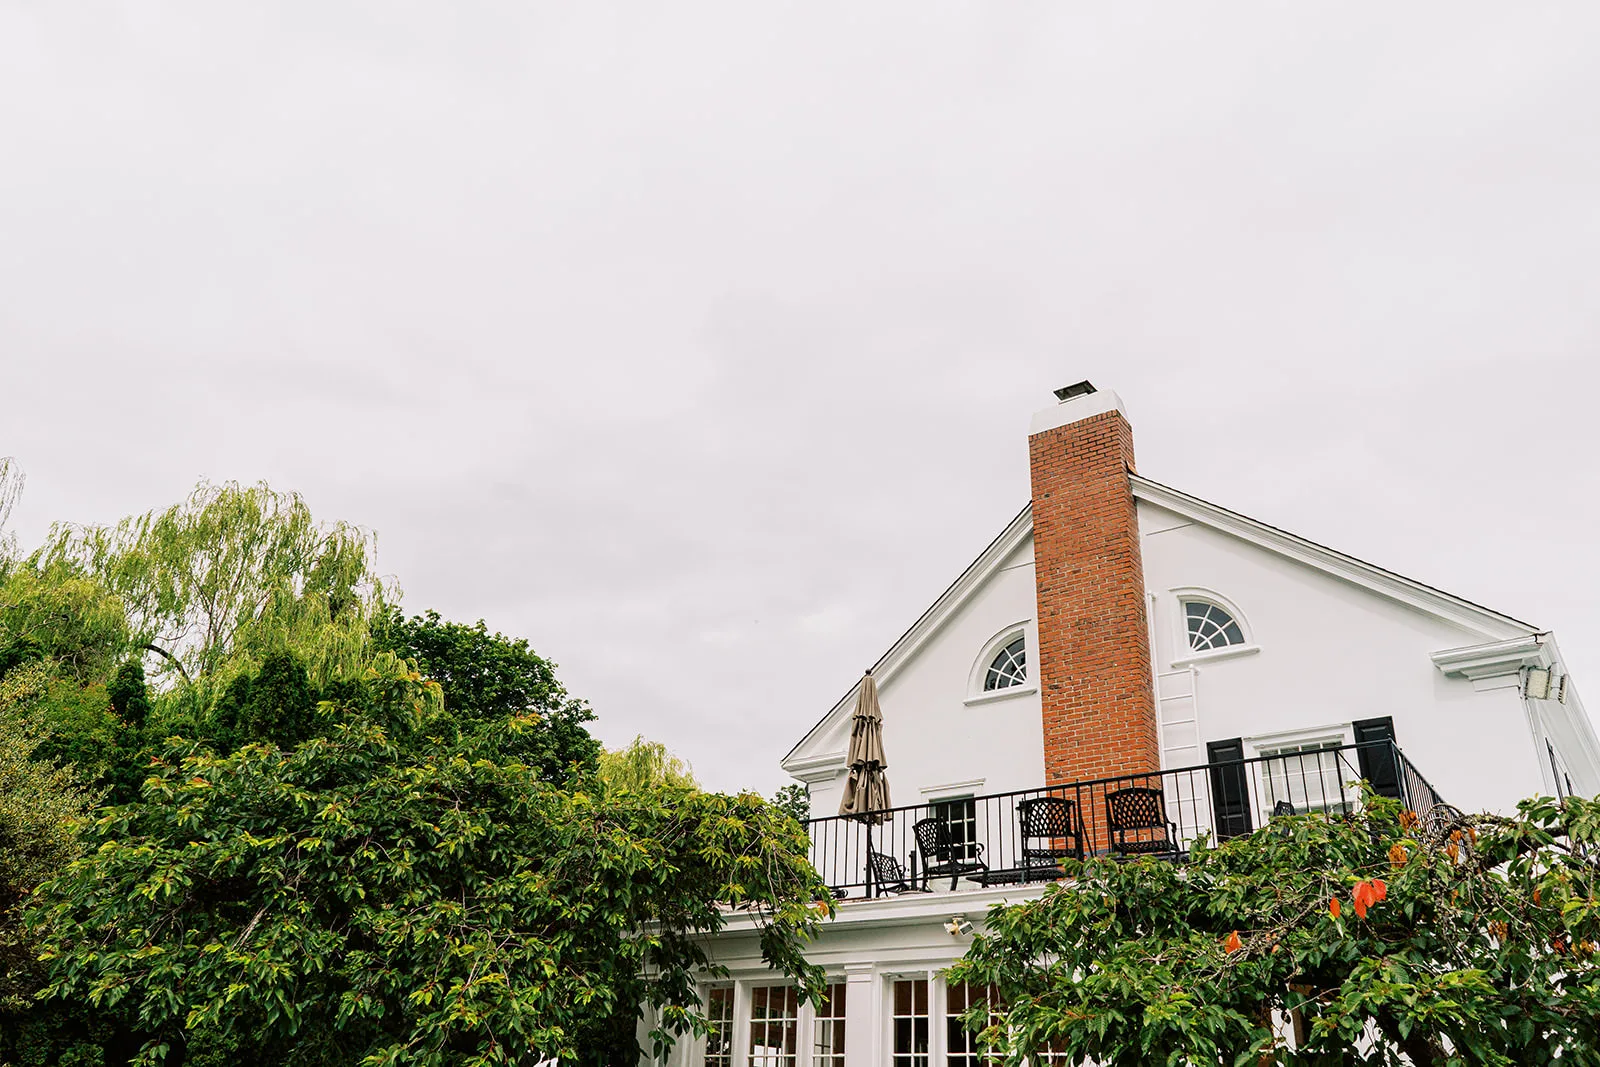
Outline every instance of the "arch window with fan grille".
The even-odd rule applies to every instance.
[[[1211,651],[1246,644],[1246,638],[1238,621],[1225,609],[1213,603],[1192,600],[1184,602],[1184,613],[1189,649],[1198,652]]]
[[[999,650],[987,667],[983,687],[986,692],[1006,689],[1024,685],[1027,681],[1026,646],[1024,636],[1020,634]]]

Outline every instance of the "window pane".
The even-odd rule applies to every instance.
[[[1184,604],[1188,637],[1191,650],[1202,651],[1246,643],[1242,629],[1229,613],[1215,605],[1202,602],[1190,601]]]
[[[1259,755],[1273,757],[1262,764],[1265,783],[1264,814],[1269,814],[1280,801],[1292,805],[1296,813],[1331,812],[1340,813],[1351,810],[1351,799],[1344,787],[1345,778],[1357,776],[1347,771],[1337,750],[1342,742],[1339,738],[1258,749]]]
[[[711,1028],[706,1040],[705,1067],[732,1067],[732,1039],[733,991],[731,987],[722,987],[709,990],[707,1000],[707,1015]]]
[[[977,856],[977,826],[975,800],[968,798],[934,802],[930,807],[930,812],[944,823],[952,846],[952,859],[963,862],[973,862]]]
[[[980,1005],[989,1005],[988,1024],[996,1022],[996,1008],[998,1001],[993,989],[955,984],[947,987],[946,1025],[946,1067],[985,1067],[993,1062],[979,1055],[977,1035],[968,1031],[962,1017],[968,1008]]]
[[[797,1058],[798,1028],[798,1001],[796,988],[787,986],[769,986],[752,989],[749,1067],[794,1067]]]
[[[928,984],[926,980],[896,981],[894,990],[895,1016],[893,1022],[893,1058],[895,1067],[929,1067],[929,1047]]]
[[[846,987],[844,983],[835,983],[828,986],[823,1000],[816,1013],[812,1058],[812,1067],[843,1067],[845,1048],[845,1019]]]

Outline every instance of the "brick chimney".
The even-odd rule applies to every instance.
[[[1159,770],[1160,754],[1138,521],[1129,476],[1135,469],[1132,433],[1119,397],[1084,382],[1055,391],[1060,403],[1033,416],[1029,439],[1039,649],[1036,659],[1041,692],[1046,781],[1051,784]]]

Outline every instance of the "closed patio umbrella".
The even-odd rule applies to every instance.
[[[873,825],[889,820],[891,803],[882,735],[882,719],[876,684],[869,667],[860,684],[856,708],[852,718],[852,727],[847,757],[848,775],[838,813],[866,824],[868,852],[872,849],[871,830]],[[868,895],[871,895],[872,870],[869,862],[867,873]]]

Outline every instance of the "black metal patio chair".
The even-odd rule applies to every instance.
[[[1163,791],[1152,787],[1131,786],[1107,792],[1106,797],[1106,822],[1111,852],[1116,855],[1174,855],[1179,852],[1177,827],[1166,816]]]
[[[1059,865],[1059,860],[1069,857],[1082,860],[1084,855],[1081,823],[1078,818],[1075,801],[1055,796],[1024,798],[1017,805],[1022,842],[1023,880],[1030,881],[1035,866],[1054,871]]]
[[[961,876],[987,873],[983,844],[972,842],[956,844],[950,833],[948,821],[935,816],[920,820],[913,825],[913,830],[923,862],[922,886],[925,890],[930,878],[950,876],[952,891]]]
[[[869,847],[867,855],[870,886],[868,895],[879,895],[885,893],[926,892],[929,890],[914,885],[909,881],[903,865],[893,855],[877,851]]]

